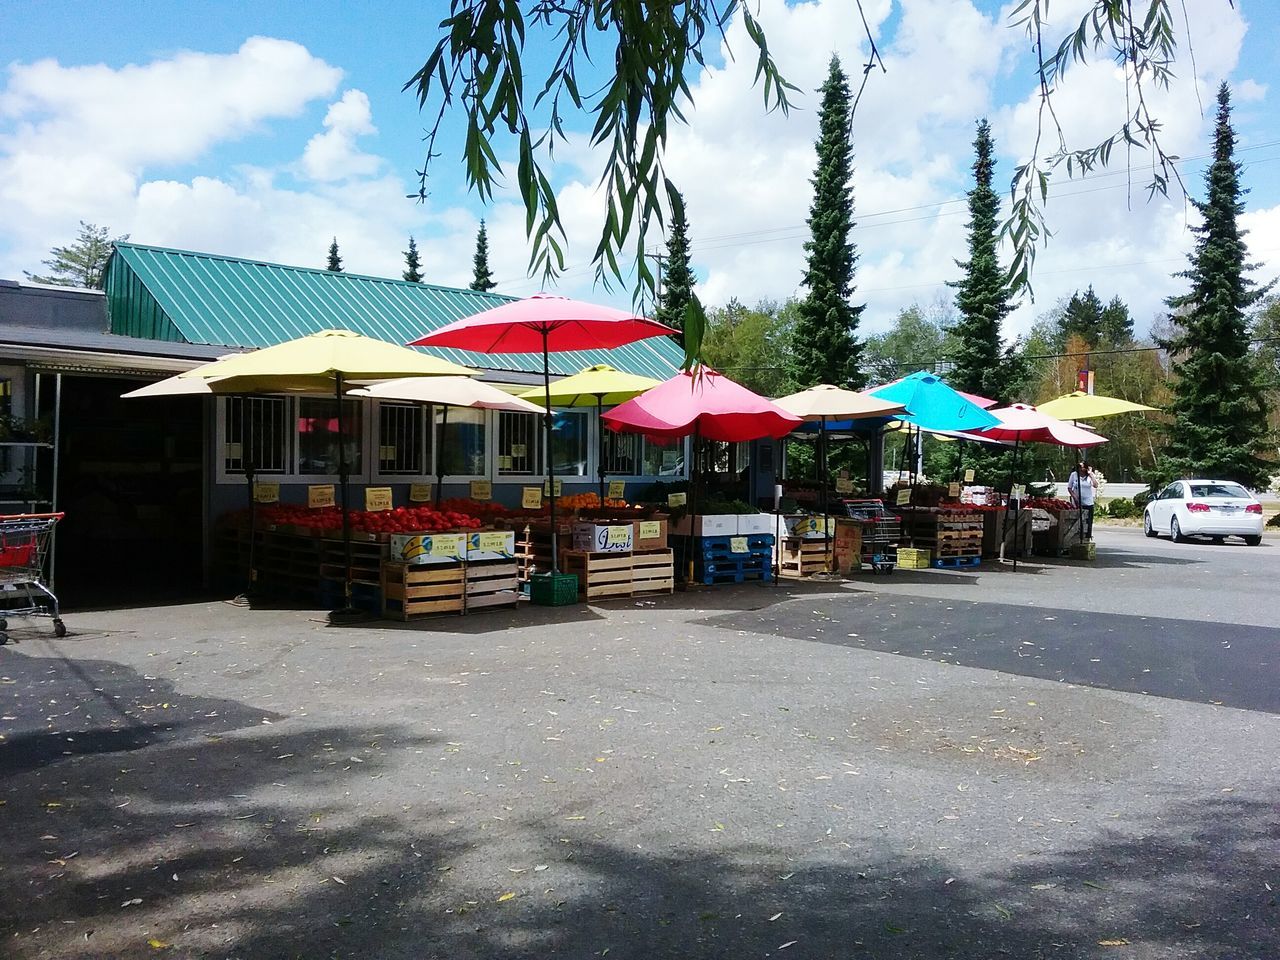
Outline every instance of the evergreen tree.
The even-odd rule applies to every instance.
[[[814,196],[808,221],[812,237],[805,243],[807,263],[802,282],[810,291],[799,304],[791,355],[791,373],[797,387],[826,383],[858,389],[866,384],[860,362],[862,347],[856,335],[864,305],[851,305],[857,256],[849,235],[853,226],[852,159],[850,128],[851,99],[848,81],[837,56],[832,56],[827,79],[820,89],[822,99],[819,117],[820,134],[816,144],[817,162],[813,179]]]
[[[1176,275],[1190,282],[1190,291],[1165,301],[1172,311],[1173,333],[1159,343],[1173,358],[1173,398],[1166,411],[1173,419],[1167,427],[1169,442],[1158,480],[1190,475],[1235,481],[1251,487],[1265,487],[1273,467],[1264,460],[1270,442],[1264,375],[1249,350],[1246,312],[1269,291],[1245,276],[1253,265],[1246,262],[1246,245],[1236,219],[1245,210],[1239,164],[1233,159],[1235,139],[1231,124],[1229,88],[1224,81],[1219,90],[1213,161],[1205,175],[1207,198],[1194,202],[1203,222],[1192,229],[1197,238],[1188,269]]]
[[[1125,347],[1133,342],[1133,321],[1126,304],[1116,295],[1112,299],[1102,311],[1100,326],[1100,344],[1109,347]]]
[[[338,241],[334,236],[328,249],[327,261],[325,269],[332,272],[343,272],[342,259],[339,253]]]
[[[685,309],[691,298],[695,277],[691,269],[687,219],[682,195],[675,193],[670,232],[667,243],[667,254],[661,272],[661,292],[655,318],[661,323],[678,330],[683,330]]]
[[[954,388],[999,401],[1002,405],[1014,401],[1014,386],[1021,377],[1020,365],[1014,351],[1003,346],[1001,331],[1003,319],[1014,309],[1006,274],[999,263],[998,244],[1000,201],[992,186],[994,167],[994,145],[987,120],[978,121],[975,142],[974,185],[968,194],[968,260],[955,262],[965,272],[962,280],[949,284],[957,290],[956,303],[961,317],[952,329],[954,367],[945,377]]]
[[[51,258],[41,262],[51,271],[49,275],[34,275],[24,270],[24,275],[31,281],[38,283],[97,289],[103,286],[106,267],[111,255],[113,242],[128,241],[128,234],[111,240],[108,228],[81,221],[78,236],[71,245],[51,248]]]
[[[1060,331],[1063,341],[1073,335],[1081,337],[1090,349],[1097,347],[1103,340],[1104,307],[1091,284],[1082,296],[1077,290],[1072,296],[1060,321]]]
[[[482,218],[476,240],[476,249],[473,260],[473,278],[469,289],[485,292],[493,289],[496,285],[493,279],[488,260],[488,242],[485,222]]]
[[[423,278],[419,253],[414,237],[410,234],[407,251],[403,251],[407,268],[402,274],[403,280],[411,282],[421,283]]]

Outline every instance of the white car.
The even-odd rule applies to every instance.
[[[1158,496],[1149,501],[1144,511],[1143,525],[1145,534],[1152,538],[1166,532],[1175,542],[1185,542],[1189,536],[1208,536],[1219,542],[1226,536],[1240,536],[1247,545],[1255,546],[1261,543],[1264,520],[1262,506],[1245,488],[1235,482],[1193,479],[1176,481],[1164,488]]]

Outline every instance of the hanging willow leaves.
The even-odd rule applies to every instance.
[[[689,299],[684,310],[682,329],[685,354],[681,369],[687,371],[700,363],[703,342],[708,324],[705,310],[696,294],[690,292]]]

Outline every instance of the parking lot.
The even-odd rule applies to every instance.
[[[0,649],[0,837],[5,849],[0,920],[9,957],[538,957],[1265,958],[1280,955],[1280,822],[1275,801],[1280,783],[1280,540],[1257,547],[1145,540],[1137,529],[1100,528],[1097,563],[1042,562],[959,571],[901,571],[845,583],[753,584],[644,601],[330,629],[316,610],[247,610],[220,603],[68,614],[69,638],[53,641],[44,622],[13,630],[17,644]]]

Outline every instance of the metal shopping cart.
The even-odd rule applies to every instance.
[[[48,615],[52,617],[55,635],[60,638],[66,636],[66,628],[60,616],[57,598],[44,582],[46,562],[54,528],[64,513],[44,514],[0,515],[0,644],[8,643],[8,616]]]
[[[841,501],[848,516],[862,522],[861,563],[871,566],[874,572],[893,573],[897,560],[897,548],[901,538],[901,519],[888,511],[880,499],[846,499]]]

